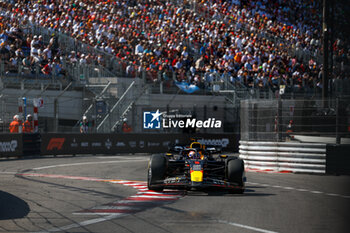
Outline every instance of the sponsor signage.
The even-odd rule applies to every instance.
[[[78,134],[59,134],[49,133],[47,134],[26,135],[20,134],[0,134],[0,156],[5,156],[40,155],[89,154],[107,154],[130,153],[160,153],[168,151],[168,146],[177,144],[182,145],[188,145],[191,137],[202,138],[198,141],[208,146],[221,146],[225,151],[238,152],[238,145],[239,135],[233,134],[196,134],[192,135],[188,134]]]
[[[96,101],[96,113],[99,114],[106,114],[107,110],[107,106],[105,101],[101,100],[97,100],[99,101]]]
[[[116,147],[124,147],[127,145],[123,142],[117,142],[116,145]]]
[[[65,140],[64,136],[62,139],[62,137],[58,138],[54,137],[55,138],[51,138],[47,146],[47,150],[49,151],[54,150],[61,150],[64,144]]]
[[[232,134],[197,134],[193,135],[185,134],[80,134],[48,134],[42,135],[42,143],[41,150],[43,155],[56,154],[107,154],[130,153],[160,153],[168,151],[168,146],[178,144],[182,145],[189,144],[191,137],[202,138],[198,141],[208,146],[221,146],[224,150],[232,152],[238,152],[238,135]]]
[[[18,141],[16,140],[12,140],[10,141],[0,142],[0,152],[13,152],[17,149],[18,145]]]
[[[23,152],[22,147],[23,140],[22,138],[22,134],[0,134],[0,155],[3,156],[7,157],[8,156],[18,156],[22,155]]]
[[[112,143],[109,138],[104,142],[105,147],[109,150],[111,149],[112,145]]]

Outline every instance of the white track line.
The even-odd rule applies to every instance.
[[[306,192],[314,194],[322,194],[330,196],[346,198],[350,198],[350,196],[338,194],[326,193],[321,191],[313,190],[302,189],[291,187],[275,185],[264,184],[260,183],[250,182],[245,182],[248,184],[260,186],[266,187],[270,187],[275,188],[287,190],[293,190],[301,192]]]
[[[93,158],[104,159],[112,159],[127,160],[131,160],[144,158],[146,156],[136,156],[132,158],[125,157],[115,156],[97,156]]]
[[[0,174],[16,174],[18,172],[0,172]]]
[[[99,206],[89,209],[89,211],[92,210],[90,211],[97,210],[137,210],[141,209],[141,207],[135,206],[115,206],[107,205],[103,206],[104,205],[100,206]]]
[[[232,222],[230,222],[222,220],[216,220],[220,223],[226,224],[242,228],[247,229],[254,231],[266,233],[278,233],[273,231],[263,229],[250,226],[236,223]]]
[[[163,204],[172,202],[182,197],[183,196],[179,194],[167,195],[162,196],[162,193],[151,192],[147,191],[151,193],[147,195],[143,193],[134,195],[127,198],[134,198],[135,200],[121,200],[114,203],[99,206],[76,213],[72,213],[75,215],[91,215],[106,216],[75,223],[60,227],[55,227],[44,231],[40,231],[40,233],[45,232],[56,232],[67,231],[74,228],[81,227],[106,221],[122,217],[144,210],[158,206],[157,204]],[[144,187],[145,182],[139,181],[115,180],[107,180],[95,178],[84,177],[76,176],[78,177],[70,176],[59,175],[41,174],[31,174],[17,174],[24,176],[30,176],[45,177],[54,178],[69,179],[86,180],[116,183],[135,188],[139,191]],[[125,211],[128,213],[120,213]],[[139,198],[143,200],[136,200]]]
[[[171,196],[166,196],[150,195],[132,195],[134,196],[130,196],[130,198],[142,198],[157,199],[177,199],[179,198],[175,195]]]
[[[129,214],[118,213],[116,214],[109,214],[108,216],[104,217],[97,218],[84,221],[80,222],[81,223],[76,223],[61,227],[58,227],[43,231],[35,232],[36,233],[56,232],[71,230],[72,228],[83,227],[89,225],[98,223],[111,220],[114,219],[126,216]]]
[[[53,165],[40,167],[34,168],[31,169],[33,170],[38,170],[54,168],[61,167],[75,166],[86,165],[103,164],[119,163],[130,162],[142,162],[150,160],[148,158],[146,159],[129,160],[111,161],[93,162],[89,162],[75,163],[65,164]]]

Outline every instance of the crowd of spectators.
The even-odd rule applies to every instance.
[[[321,74],[322,64],[312,57],[305,63],[290,53],[290,49],[299,48],[303,51],[312,51],[316,56],[321,49],[320,37],[322,17],[320,10],[320,0],[297,0],[283,1],[261,0],[257,1],[239,0],[225,1],[221,0],[191,1],[192,9],[185,8],[189,2],[183,0],[181,5],[176,4],[181,1],[133,0],[66,0],[18,1],[12,0],[10,4],[2,4],[2,15],[12,20],[18,18],[20,24],[33,23],[68,35],[80,41],[114,56],[122,62],[127,74],[133,76],[144,70],[150,74],[149,79],[157,80],[159,71],[163,80],[171,82],[174,72],[177,80],[189,82],[205,88],[216,79],[228,78],[233,84],[241,86],[278,89],[280,84],[291,85],[296,88],[313,87],[321,87]],[[90,63],[104,64],[106,58],[100,55],[90,54],[85,55],[74,51],[65,57],[72,63],[77,62],[81,64]],[[30,48],[30,63],[37,62],[34,52],[40,50],[41,54],[54,62],[62,59],[57,59],[51,43],[45,46],[39,43],[38,48],[30,46],[34,38],[29,38]],[[349,62],[350,51],[339,41],[336,53],[342,52]],[[5,27],[7,33],[11,32],[11,20]],[[28,45],[28,37],[20,43]],[[268,40],[269,36],[279,40]],[[46,51],[50,50],[50,58]]]
[[[21,75],[32,76],[38,74],[42,76],[47,76],[52,75],[54,71],[56,76],[64,75],[64,70],[62,69],[62,65],[58,56],[59,51],[58,44],[52,39],[49,44],[45,44],[41,35],[34,35],[23,30],[23,26],[24,21],[21,22],[15,19],[12,19],[2,16],[0,18],[0,59],[4,65],[4,72],[8,75],[20,73]]]

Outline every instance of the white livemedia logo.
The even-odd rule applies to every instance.
[[[178,120],[174,120],[170,118],[168,119],[163,119],[163,128],[195,128],[193,127],[200,128],[221,128],[222,124],[221,120],[217,120],[214,118],[209,118],[206,120],[198,120],[194,118],[194,119]]]
[[[168,115],[159,111],[159,109],[156,111],[152,111],[144,112],[143,117],[143,129],[150,129],[173,128],[222,128],[222,121],[214,118],[209,118],[205,120],[195,119],[192,115],[174,114]]]
[[[17,140],[13,140],[9,142],[0,142],[0,152],[14,152],[16,150],[17,146],[18,145]]]

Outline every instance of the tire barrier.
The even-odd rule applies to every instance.
[[[239,157],[244,160],[246,169],[276,172],[291,172],[295,173],[299,172],[304,173],[315,173],[324,174],[326,171],[326,144],[314,143],[305,143],[283,142],[272,142],[250,141],[240,141],[239,152]]]

